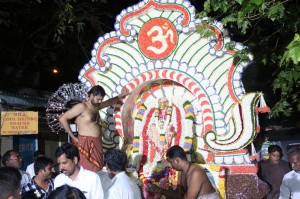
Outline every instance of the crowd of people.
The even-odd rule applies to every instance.
[[[107,170],[107,174],[111,180],[109,181],[102,181],[100,175],[96,172],[84,168],[79,164],[80,160],[79,150],[76,146],[70,143],[66,143],[56,149],[55,154],[60,173],[53,178],[54,171],[53,168],[54,163],[53,160],[43,155],[36,158],[34,162],[34,175],[31,179],[28,173],[21,170],[21,161],[22,159],[17,151],[13,150],[7,151],[3,156],[2,162],[4,166],[0,168],[0,199],[9,199],[18,198],[26,199],[28,198],[33,199],[37,198],[44,199],[99,199],[106,198],[110,199],[117,198],[128,198],[137,199],[141,198],[141,193],[139,188],[135,182],[125,174],[125,170],[127,163],[127,157],[126,153],[118,149],[112,149],[107,151],[104,155],[104,160]],[[108,189],[103,189],[102,184],[104,183],[110,183],[105,187]]]
[[[104,162],[106,169],[105,173],[109,178],[103,177],[103,169],[96,172],[84,168],[80,163],[80,157],[78,148],[74,145],[70,143],[65,143],[57,148],[55,152],[56,160],[60,174],[54,176],[54,161],[44,155],[40,155],[35,158],[33,167],[34,175],[31,179],[27,172],[20,170],[21,166],[22,158],[17,150],[10,150],[5,153],[2,158],[3,167],[0,168],[0,199],[62,199],[137,199],[142,198],[141,189],[126,173],[127,160],[127,156],[124,151],[117,149],[110,149],[105,152],[103,156]],[[258,176],[269,185],[270,191],[266,197],[267,199],[276,198],[283,199],[300,198],[300,147],[293,147],[288,153],[288,158],[289,164],[282,159],[282,149],[277,145],[270,145],[268,148],[269,158],[259,162],[259,169]],[[180,198],[189,199],[219,199],[220,197],[217,191],[213,186],[207,176],[204,170],[196,164],[192,164],[188,159],[182,147],[176,145],[169,148],[166,154],[167,159],[173,169],[179,171],[178,180],[178,187],[174,190],[161,188],[153,184],[148,184],[147,188],[149,192],[158,193],[172,199]]]
[[[106,174],[110,180],[108,181],[101,178],[100,171],[96,172],[86,169],[80,165],[80,157],[78,148],[74,145],[70,143],[66,143],[56,148],[55,155],[59,170],[59,175],[53,176],[54,170],[53,168],[54,162],[51,158],[41,155],[35,158],[33,167],[34,171],[34,175],[31,179],[28,173],[20,169],[22,158],[16,150],[9,150],[3,156],[2,162],[4,166],[0,168],[0,199],[59,199],[138,199],[142,198],[141,189],[126,173],[126,167],[128,162],[127,155],[124,151],[117,149],[109,149],[104,154],[104,164],[106,168]],[[168,161],[173,168],[181,172],[179,187],[175,190],[170,190],[162,189],[153,184],[148,186],[149,192],[158,192],[168,197],[173,198],[219,199],[219,196],[209,180],[204,170],[196,165],[188,161],[185,153],[182,147],[177,145],[170,148],[167,152]]]
[[[99,110],[105,107],[110,106],[129,94],[124,88],[120,95],[103,102],[102,101],[105,95],[104,89],[100,86],[95,86],[88,92],[89,98],[87,101],[77,104],[65,113],[61,115],[60,120],[61,124],[72,139],[73,143],[66,143],[58,147],[55,152],[56,162],[57,162],[59,174],[53,175],[55,162],[39,150],[34,153],[34,163],[29,165],[25,171],[21,170],[22,162],[22,158],[17,150],[10,150],[5,153],[2,158],[3,167],[0,167],[0,199],[104,199],[138,199],[143,198],[141,188],[126,174],[126,169],[128,161],[126,153],[118,149],[109,149],[103,154],[101,142],[103,136],[99,122]],[[282,160],[282,150],[280,146],[271,144],[268,142],[265,148],[268,148],[268,154],[262,155],[267,158],[259,162],[259,169],[258,176],[269,185],[270,191],[266,197],[267,199],[276,198],[283,199],[300,198],[300,148],[295,147],[288,152],[288,158],[289,164]],[[172,168],[179,171],[178,178],[178,184],[176,189],[164,189],[153,184],[148,184],[147,191],[159,194],[172,199],[180,198],[189,199],[220,199],[219,193],[212,184],[203,168],[189,161],[182,147],[176,145],[170,147],[166,153],[167,160]],[[69,120],[75,120],[78,128],[78,138],[74,135],[69,126]],[[102,171],[104,165],[107,171]]]
[[[265,197],[265,199],[289,199],[300,198],[300,148],[296,146],[290,149],[287,154],[288,156],[288,162],[282,160],[283,155],[282,148],[278,145],[272,144],[268,146],[268,155],[262,156],[262,160],[258,162],[258,177],[269,185],[270,191]]]

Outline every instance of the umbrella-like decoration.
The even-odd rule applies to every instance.
[[[88,97],[87,92],[83,84],[75,83],[67,83],[69,84],[64,84],[55,92],[52,95],[48,101],[46,109],[46,115],[48,124],[52,132],[57,133],[65,132],[64,131],[63,127],[61,126],[59,122],[59,118],[60,116],[74,105],[81,102],[86,101]]]

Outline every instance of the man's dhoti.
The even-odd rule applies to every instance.
[[[102,141],[100,138],[88,136],[82,136],[78,135],[78,139],[80,144],[78,147],[80,154],[80,162],[79,160],[80,165],[84,168],[95,172],[100,170],[103,166],[103,156]]]

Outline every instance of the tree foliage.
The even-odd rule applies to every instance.
[[[281,112],[286,116],[291,116],[294,108],[300,111],[300,100],[299,102],[300,90],[299,86],[300,80],[300,35],[296,33],[294,39],[290,42],[285,51],[279,65],[281,69],[274,81],[273,86],[273,91],[279,90],[283,97],[275,104],[274,109],[274,113],[279,116]]]
[[[79,72],[82,67],[90,58],[90,53],[93,45],[99,36],[105,35],[104,33],[112,31],[116,15],[120,13],[122,9],[137,2],[133,0],[124,1],[120,0],[109,1],[103,0],[88,0],[84,1],[68,0],[0,0],[0,25],[1,31],[0,50],[1,62],[2,66],[0,70],[0,87],[17,86],[27,86],[39,89],[50,89],[52,92],[64,83],[74,82],[78,81],[77,77]],[[34,77],[24,79],[18,76],[33,75],[40,76],[38,83],[29,83]],[[60,75],[53,76],[50,70],[54,67],[61,71]]]
[[[300,104],[299,92],[300,74],[300,41],[299,37],[300,19],[300,6],[298,1],[292,0],[280,0],[276,1],[272,0],[206,0],[203,6],[203,10],[196,15],[201,18],[208,16],[205,23],[210,23],[215,20],[221,20],[226,28],[232,33],[231,37],[235,40],[242,42],[247,48],[242,52],[237,53],[237,61],[240,61],[242,56],[246,53],[251,52],[254,56],[254,60],[251,66],[244,74],[243,79],[247,90],[253,91],[260,90],[264,92],[268,103],[272,108],[272,115],[279,117],[284,121],[295,122],[299,122]],[[205,36],[202,31],[200,26],[199,33]]]

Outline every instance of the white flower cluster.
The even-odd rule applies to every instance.
[[[37,190],[35,190],[34,193],[38,199],[39,198],[42,196],[40,192]]]

